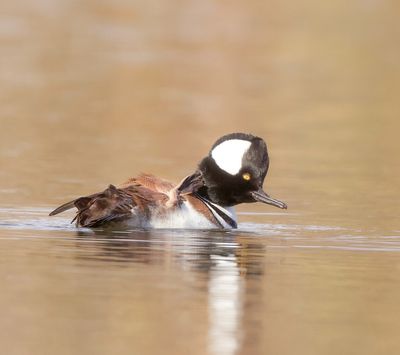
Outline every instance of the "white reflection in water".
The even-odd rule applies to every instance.
[[[211,354],[227,355],[236,353],[239,347],[240,340],[238,336],[240,329],[240,321],[242,309],[242,293],[243,287],[235,257],[232,253],[231,255],[225,257],[212,255],[215,263],[210,271],[209,288],[208,286],[209,300],[208,304],[209,310],[209,349]]]

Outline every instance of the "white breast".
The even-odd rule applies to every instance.
[[[203,215],[193,208],[189,202],[185,201],[180,208],[166,215],[167,216],[153,218],[150,222],[150,227],[155,228],[160,228],[173,229],[177,228],[184,229],[210,229],[217,228],[220,227],[212,223]],[[220,207],[219,208],[224,210],[230,217],[236,220],[235,215],[233,209],[228,209]],[[224,228],[232,228],[220,217],[214,215]]]

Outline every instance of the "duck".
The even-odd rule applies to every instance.
[[[76,214],[71,223],[75,223],[77,227],[98,228],[122,226],[138,228],[201,228],[234,229],[238,228],[237,218],[234,207],[240,204],[258,202],[287,210],[287,204],[271,197],[263,190],[263,184],[269,168],[269,157],[266,142],[261,138],[252,134],[235,132],[223,136],[216,140],[212,146],[207,156],[202,159],[193,173],[186,176],[177,185],[148,173],[142,173],[135,177],[130,178],[119,186],[110,185],[103,191],[77,198],[58,207],[48,215],[53,216],[75,207]]]

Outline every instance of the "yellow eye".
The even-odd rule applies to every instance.
[[[247,181],[249,181],[251,179],[251,175],[248,173],[244,173],[242,176],[243,179]]]

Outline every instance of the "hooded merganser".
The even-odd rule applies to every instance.
[[[236,217],[232,207],[241,203],[261,202],[284,209],[288,208],[285,203],[270,197],[263,191],[262,186],[269,167],[269,160],[266,143],[262,138],[242,133],[232,133],[219,138],[212,147],[208,155],[200,162],[196,171],[192,174],[186,177],[177,185],[148,174],[142,174],[137,177],[130,179],[119,187],[111,185],[102,192],[78,198],[59,207],[49,214],[55,215],[71,208],[76,207],[78,211],[71,223],[75,221],[77,226],[88,227],[98,227],[117,222],[122,222],[129,226],[147,228],[151,227],[192,228],[237,228]]]

